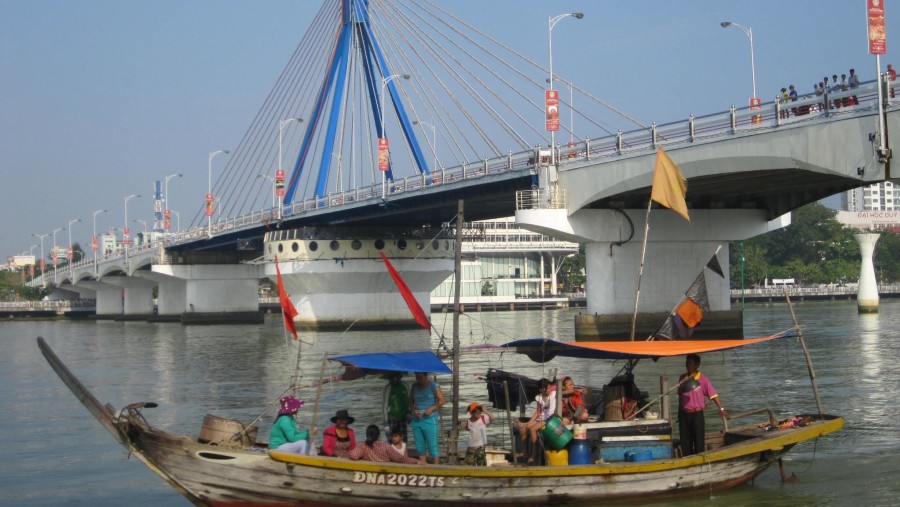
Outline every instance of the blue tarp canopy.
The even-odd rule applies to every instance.
[[[349,355],[330,357],[331,360],[340,362],[345,365],[367,370],[390,372],[421,372],[439,374],[449,374],[453,371],[448,367],[431,351],[416,351],[414,352],[376,353]]]

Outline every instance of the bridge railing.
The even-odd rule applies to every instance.
[[[758,108],[740,107],[721,112],[658,125],[654,123],[648,127],[555,147],[561,171],[567,165],[656,149],[660,145],[670,146],[757,130],[770,130],[785,125],[871,110],[877,105],[877,81],[862,82],[859,87],[820,96],[812,94],[802,96],[796,101],[784,103],[775,100],[761,104]],[[307,212],[376,200],[391,195],[454,184],[498,174],[528,172],[535,175],[540,164],[538,148],[525,151],[463,164],[452,168],[442,167],[426,175],[409,176],[385,183],[385,188],[379,183],[295,202],[284,206],[282,213],[286,218]],[[172,234],[162,241],[167,245],[182,244],[205,239],[210,235],[259,226],[277,219],[277,209],[267,209],[216,222],[210,229],[203,225]],[[565,206],[565,196],[544,196],[523,191],[517,198],[517,206],[557,208]],[[892,105],[889,95],[895,87],[900,88],[900,82],[888,82],[890,91],[884,91],[887,105]],[[72,266],[81,268],[94,261],[90,258]],[[157,247],[157,243],[151,243],[148,248]],[[113,257],[121,257],[120,249]]]

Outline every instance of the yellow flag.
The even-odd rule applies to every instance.
[[[656,160],[651,195],[651,199],[679,214],[687,220],[690,221],[685,198],[687,183],[679,168],[659,146]]]

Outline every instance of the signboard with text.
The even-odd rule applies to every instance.
[[[559,98],[557,90],[545,90],[545,104],[546,126],[546,131],[559,131],[560,127],[559,120]]]
[[[283,197],[285,194],[285,190],[284,186],[285,180],[285,175],[283,169],[277,169],[275,175],[275,192],[276,196]]]
[[[387,138],[379,138],[378,143],[378,167],[380,171],[388,171],[390,167],[389,156],[389,144]]]
[[[867,0],[867,27],[869,47],[869,53],[872,54],[882,55],[886,54],[886,36],[885,23],[884,0]]]

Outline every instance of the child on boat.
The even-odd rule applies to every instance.
[[[305,402],[292,396],[285,396],[280,399],[280,409],[271,431],[269,441],[269,448],[291,453],[316,455],[315,446],[309,445],[310,435],[309,430],[299,430],[294,417]]]
[[[556,391],[551,390],[552,383],[547,378],[541,378],[538,385],[540,392],[535,398],[536,406],[535,412],[527,422],[520,422],[518,427],[521,444],[521,449],[528,451],[527,464],[534,464],[537,459],[540,448],[540,443],[538,435],[538,430],[542,428],[549,419],[554,415],[556,407]],[[530,437],[530,441],[526,440]]]
[[[486,466],[485,446],[487,442],[486,431],[486,426],[492,421],[493,417],[481,404],[474,402],[468,406],[469,419],[459,425],[469,432],[467,449],[464,460],[464,464],[472,466]]]
[[[391,430],[390,441],[391,445],[397,453],[404,457],[408,457],[407,445],[404,441],[404,431],[398,428]]]
[[[348,453],[351,460],[361,460],[380,462],[392,462],[410,464],[425,464],[425,460],[424,456],[419,460],[399,455],[392,445],[379,440],[381,432],[380,428],[376,425],[369,425],[366,430],[366,440],[364,444],[357,446]]]

